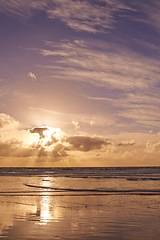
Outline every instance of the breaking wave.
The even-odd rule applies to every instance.
[[[33,188],[43,189],[50,190],[50,192],[75,192],[80,193],[78,192],[97,193],[116,194],[133,194],[153,194],[160,195],[160,189],[128,189],[124,190],[110,189],[86,189],[68,188],[59,188],[44,186],[31,185],[31,184],[24,183],[25,186]]]

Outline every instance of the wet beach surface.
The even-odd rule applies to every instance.
[[[0,239],[18,240],[27,239],[44,239],[48,240],[55,239],[101,239],[126,240],[139,239],[152,240],[150,239],[158,240],[160,235],[160,228],[159,230],[160,218],[159,212],[160,201],[159,180],[152,180],[150,175],[143,175],[143,179],[148,177],[148,180],[142,180],[142,176],[138,175],[141,180],[127,180],[128,176],[118,178],[114,177],[107,178],[94,176],[81,178],[73,176],[62,176],[57,177],[44,175],[38,176],[9,176],[10,175],[0,176]],[[158,175],[154,173],[153,177],[158,179]]]

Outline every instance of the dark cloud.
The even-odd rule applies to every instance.
[[[65,146],[62,144],[57,144],[54,148],[51,155],[55,158],[62,157],[67,157],[68,155],[66,151],[65,150]]]
[[[36,156],[40,158],[43,157],[47,157],[48,155],[48,154],[44,147],[41,146],[40,148],[39,146]]]
[[[43,139],[47,140],[46,139],[46,134],[45,136],[44,132],[50,129],[46,127],[37,127],[39,128],[34,128],[30,130],[30,133],[35,133],[39,134],[40,140],[42,140],[42,142],[41,141],[37,144],[41,146],[42,143],[43,143],[43,144],[45,147],[49,147],[53,145],[58,142],[58,140],[54,135],[55,131],[53,131],[53,132],[49,134],[49,137],[50,139],[44,143],[43,142]]]
[[[0,156],[11,156],[12,155],[11,151],[11,147],[10,144],[2,142],[0,142]]]
[[[22,146],[22,142],[19,141],[15,139],[12,139],[14,140],[4,142],[0,142],[0,156],[3,157],[30,157],[34,155],[34,149],[30,148],[31,147],[26,148]]]
[[[68,137],[64,140],[70,145],[65,149],[69,150],[73,150],[86,152],[94,150],[98,150],[102,149],[105,145],[112,144],[108,142],[109,141],[101,138],[96,137],[82,136],[69,136],[71,137]]]
[[[46,127],[41,127],[39,128],[34,128],[30,130],[30,133],[35,133],[39,134],[40,138],[41,139],[46,137],[44,135],[43,132],[49,129]]]
[[[58,139],[56,138],[52,135],[51,138],[51,140],[47,141],[45,145],[47,147],[48,147],[58,142]]]

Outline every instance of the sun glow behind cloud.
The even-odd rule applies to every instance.
[[[55,128],[47,126],[42,126],[40,127],[36,127],[30,130],[30,133],[34,134],[35,136],[39,136],[38,137],[35,142],[36,143],[44,147],[44,148],[48,148],[48,149],[55,144],[60,143],[61,143],[61,139],[64,137],[64,133],[58,128]]]

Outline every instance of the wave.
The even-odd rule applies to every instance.
[[[98,192],[106,192],[105,190],[95,189],[80,189],[66,188],[54,188],[56,187],[52,188],[54,187],[41,186],[33,185],[25,183],[24,184],[25,186],[30,187],[45,189],[51,189],[55,191],[65,191],[69,192],[67,191],[78,192],[87,192],[85,191],[89,192],[93,192],[91,191]]]
[[[149,177],[141,178],[143,177],[139,178],[136,178],[134,177],[132,178],[128,178],[125,180],[132,181],[160,181],[160,178],[158,178],[156,177],[157,178]]]
[[[43,189],[55,191],[64,192],[89,192],[106,193],[159,193],[160,195],[160,189],[128,189],[124,190],[110,189],[83,189],[67,188],[59,188],[43,186],[32,185],[30,184],[24,183],[25,186],[30,187]]]
[[[0,193],[0,196],[23,196],[33,197],[37,196],[41,197],[45,196],[54,197],[63,197],[72,196],[76,197],[81,196],[83,197],[88,196],[102,196],[119,195],[123,195],[127,196],[134,195],[151,196],[160,196],[160,192],[125,192],[121,191],[117,192],[95,193],[59,193],[61,194],[54,193],[54,195],[52,190],[52,193],[48,194],[44,192],[40,194],[27,194],[21,193],[21,192],[16,194],[14,193]]]
[[[81,197],[88,196],[100,196],[119,195],[139,195],[156,196],[160,195],[160,189],[98,189],[74,188],[59,188],[43,186],[29,184],[24,182],[24,186],[28,187],[29,190],[19,190],[4,191],[0,191],[0,196],[28,196],[32,197],[37,196],[41,197],[44,196],[54,196],[52,197],[61,196],[83,196]],[[31,190],[29,189],[34,188],[38,190]]]
[[[9,168],[0,168],[0,176],[24,176],[28,177],[33,176],[39,176],[41,177],[46,176],[51,177],[80,178],[93,178],[97,179],[110,178],[116,178],[127,179],[132,181],[141,180],[160,180],[160,167],[111,167],[105,168],[99,167],[93,168],[85,167],[81,168],[77,167],[71,168],[27,168],[23,167],[19,168],[11,168],[7,167]]]

